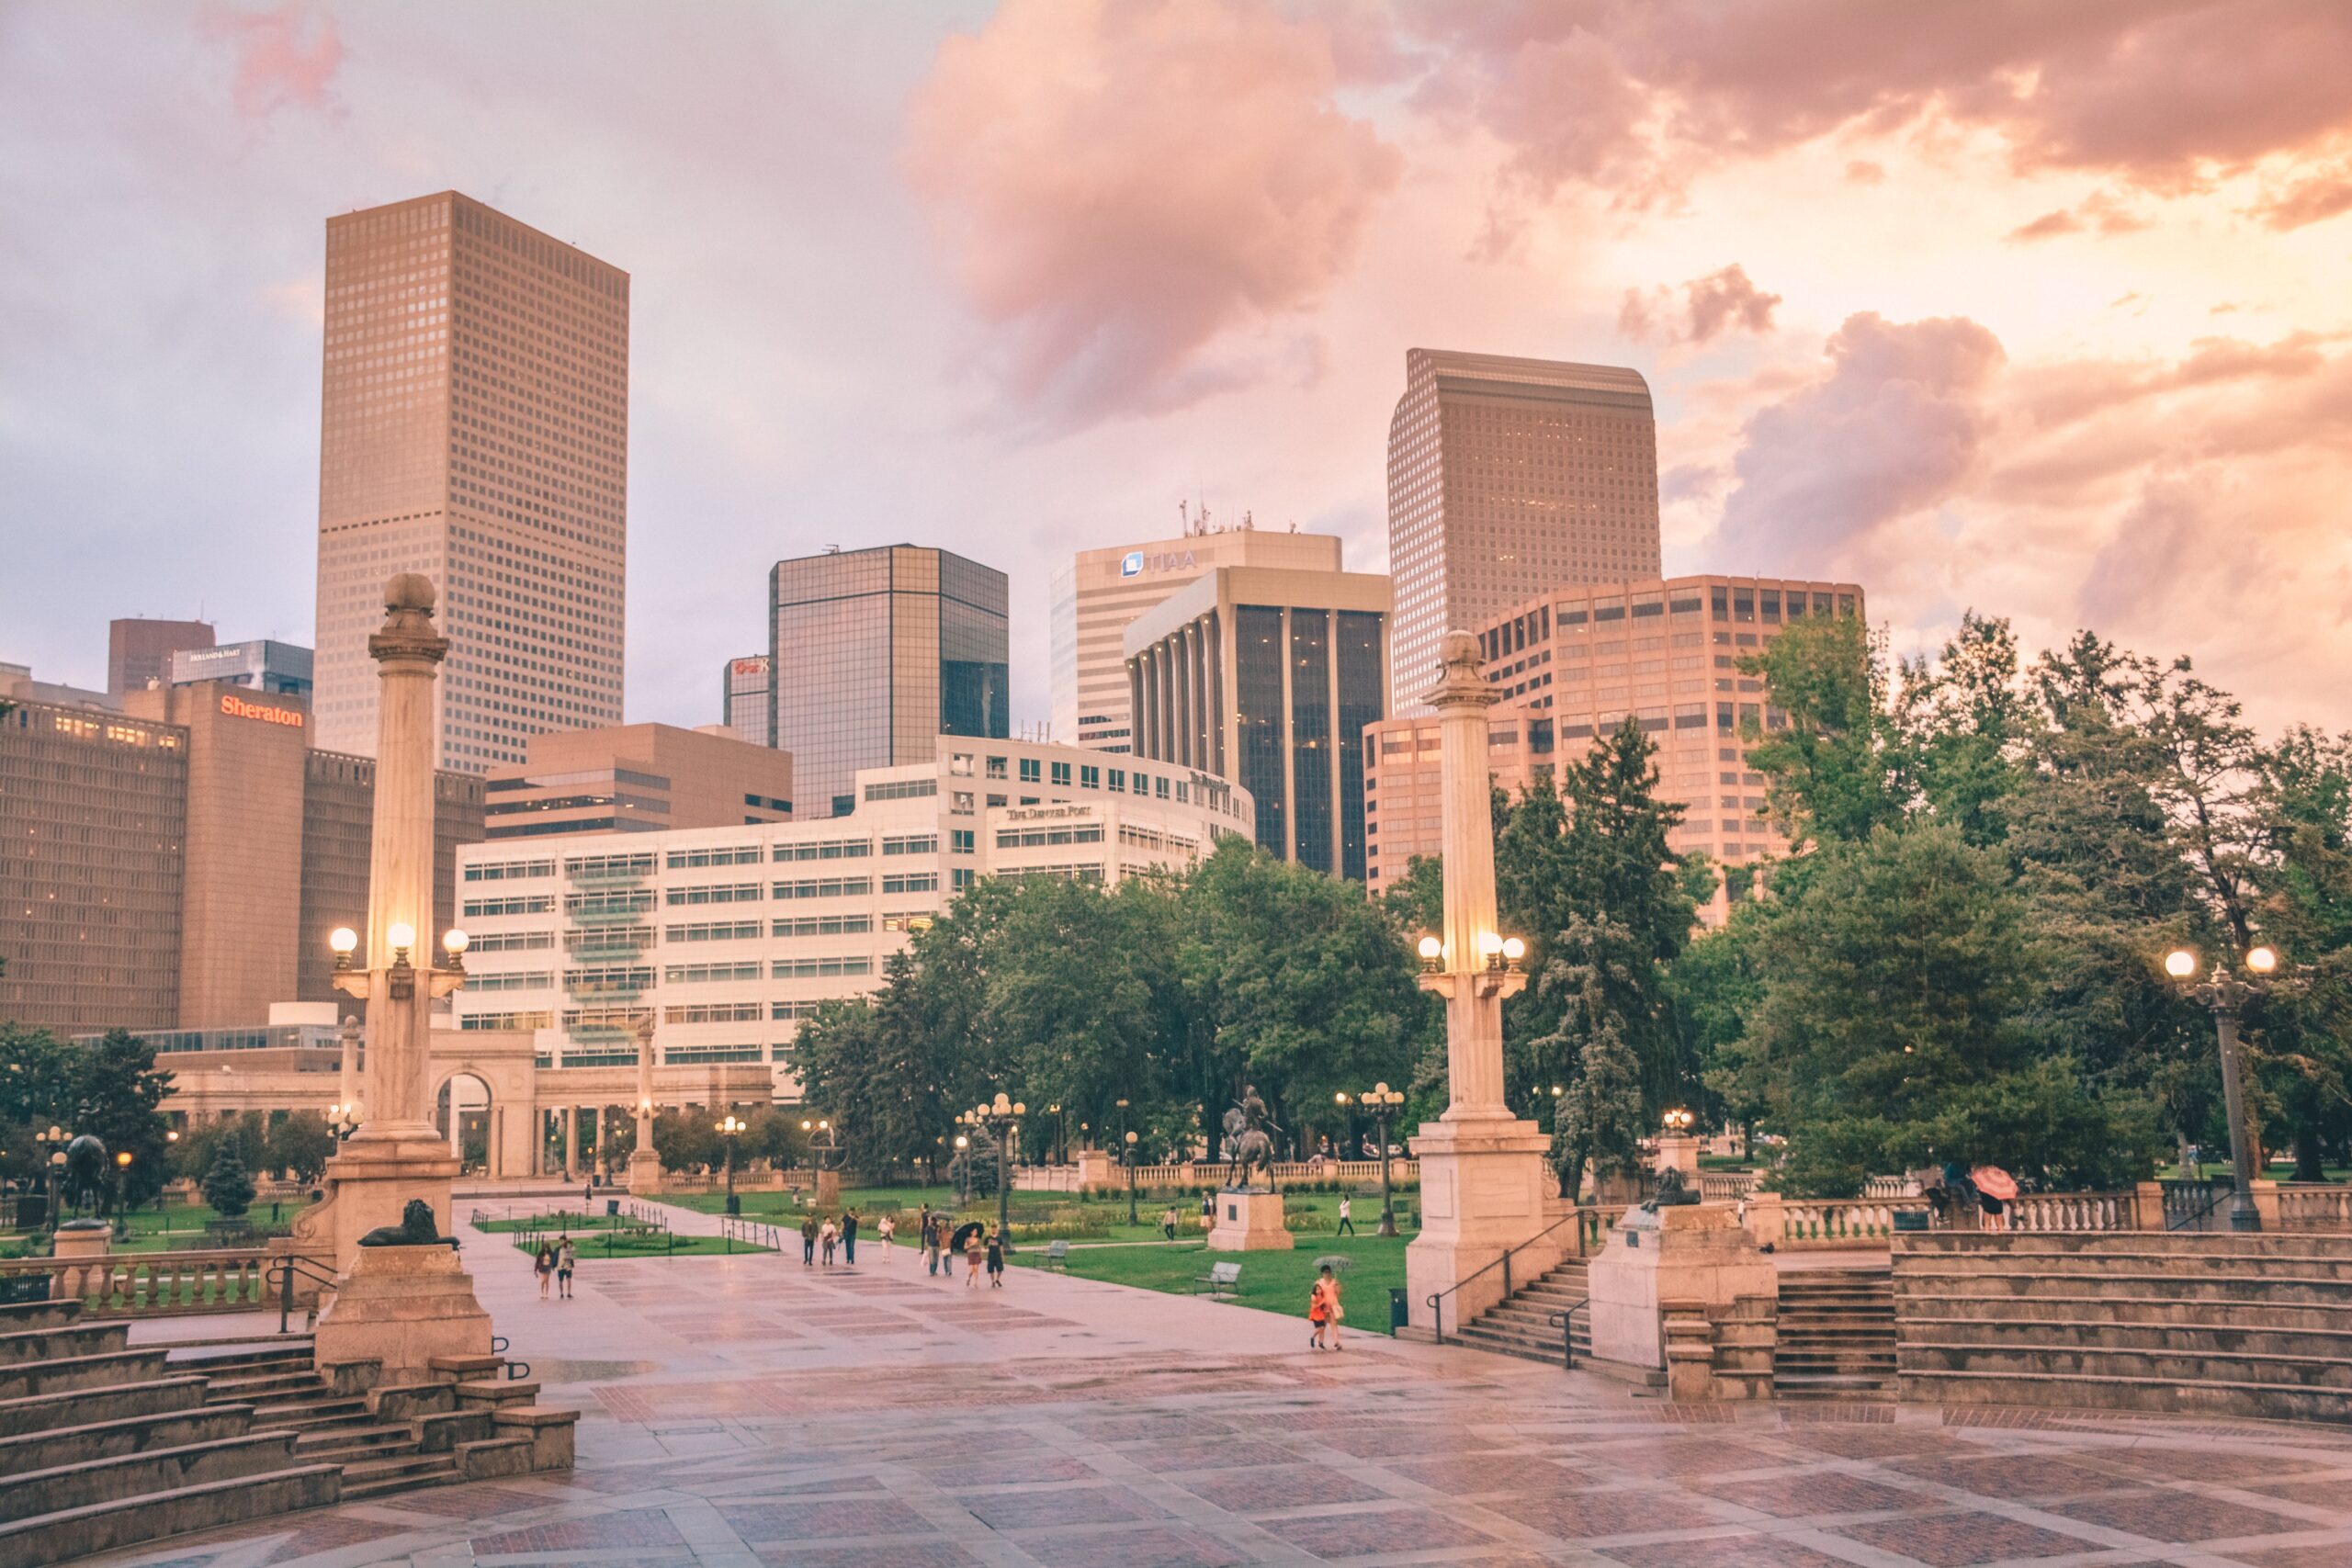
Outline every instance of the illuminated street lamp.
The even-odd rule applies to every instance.
[[[735,1187],[737,1141],[741,1134],[748,1129],[749,1123],[738,1118],[730,1111],[723,1120],[714,1124],[714,1129],[726,1139],[726,1189],[725,1212],[729,1215],[740,1214],[740,1201]]]
[[[996,1144],[996,1174],[1000,1211],[998,1235],[1010,1251],[1009,1216],[1010,1152],[1010,1134],[1027,1111],[1024,1103],[1011,1100],[1004,1092],[999,1091],[990,1101],[982,1102],[958,1117],[958,1121],[977,1131],[984,1130],[992,1134]]]
[[[1131,1226],[1138,1224],[1136,1201],[1136,1168],[1138,1136],[1134,1131],[1125,1133],[1124,1158],[1129,1174],[1129,1223]]]
[[[2240,978],[2217,959],[2204,983],[2191,984],[2199,967],[2199,955],[2187,947],[2171,951],[2163,962],[2167,975],[2183,984],[2188,996],[2210,1008],[2215,1018],[2234,1180],[2229,1217],[2233,1231],[2259,1231],[2261,1220],[2252,1194],[2253,1171],[2245,1122],[2239,1031],[2241,1011],[2246,1001],[2260,995],[2278,967],[2278,954],[2267,944],[2257,944],[2245,953],[2242,964],[2254,979]]]
[[[1381,1165],[1383,1209],[1376,1234],[1383,1236],[1395,1236],[1397,1233],[1394,1215],[1388,1132],[1391,1118],[1396,1114],[1406,1098],[1403,1092],[1392,1089],[1384,1080],[1359,1097],[1359,1100],[1375,1118]]]

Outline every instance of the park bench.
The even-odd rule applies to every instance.
[[[1069,1243],[1064,1239],[1057,1239],[1050,1242],[1044,1258],[1044,1264],[1047,1269],[1067,1268]]]
[[[1336,1275],[1344,1276],[1351,1267],[1352,1258],[1346,1255],[1329,1255],[1318,1258],[1315,1261],[1315,1267],[1318,1272],[1326,1267],[1330,1268]]]
[[[1221,1299],[1227,1293],[1238,1290],[1240,1264],[1237,1262],[1219,1262],[1213,1265],[1208,1274],[1198,1277],[1194,1280],[1196,1296],[1204,1285],[1215,1298]]]

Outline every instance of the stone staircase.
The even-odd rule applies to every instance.
[[[1562,1332],[1549,1318],[1582,1303],[1587,1295],[1587,1267],[1583,1258],[1570,1258],[1455,1331],[1453,1337],[1469,1346],[1558,1366],[1563,1362]],[[1591,1355],[1589,1307],[1577,1311],[1571,1326],[1575,1354],[1580,1363]]]
[[[1894,1237],[1893,1277],[1900,1395],[1906,1401],[2108,1408],[2352,1422],[2352,1235],[2133,1232],[2098,1234],[1935,1233]]]
[[[1780,1275],[1773,1387],[1775,1397],[1784,1399],[1893,1399],[1897,1374],[1897,1337],[1893,1287],[1889,1270],[1873,1269],[1822,1269],[1788,1270]]]
[[[437,1359],[424,1382],[379,1386],[374,1362],[318,1369],[307,1335],[130,1347],[128,1322],[80,1322],[78,1302],[0,1307],[0,1568],[28,1568],[193,1530],[433,1484],[570,1467],[572,1413],[536,1408],[537,1383],[507,1380],[501,1357]]]

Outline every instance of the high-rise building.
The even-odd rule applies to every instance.
[[[1655,423],[1647,383],[1632,369],[1414,348],[1407,355],[1408,384],[1393,415],[1388,449],[1389,554],[1396,604],[1391,658],[1399,711],[1422,712],[1418,696],[1436,680],[1438,644],[1446,630],[1480,626],[1523,599],[1566,584],[1657,577],[1661,569]]]
[[[487,838],[500,840],[611,832],[628,833],[788,820],[792,814],[793,759],[789,753],[744,742],[720,726],[703,733],[654,723],[543,734],[531,740],[527,763],[494,769],[484,783]]]
[[[375,763],[310,748],[311,712],[300,697],[211,682],[132,690],[116,713],[29,700],[0,716],[0,841],[21,847],[0,859],[0,1019],[61,1030],[210,1028],[258,1024],[275,1002],[334,1000],[326,934],[338,925],[366,925]],[[480,778],[444,772],[435,775],[435,908],[449,907],[457,846],[482,838],[483,794]]]
[[[767,654],[730,659],[722,671],[722,722],[748,744],[772,746],[771,717],[771,664]]]
[[[1341,541],[1335,536],[1255,529],[1247,525],[1187,535],[1178,539],[1135,543],[1080,553],[1053,577],[1049,631],[1052,695],[1052,734],[1061,740],[1115,753],[1132,750],[1124,634],[1128,623],[1193,581],[1222,566],[1337,572],[1342,569]]]
[[[452,191],[329,219],[327,222],[316,660],[318,744],[347,753],[373,753],[379,675],[366,645],[383,619],[382,585],[397,570],[421,571],[441,586],[443,627],[454,645],[435,688],[436,765],[472,773],[524,759],[526,739],[541,731],[618,724],[622,709],[629,310],[628,274]]]
[[[1253,802],[1256,842],[1286,859],[1361,881],[1365,875],[1364,787],[1359,736],[1390,713],[1385,646],[1390,603],[1389,579],[1371,574],[1220,567],[1133,620],[1125,635],[1136,758],[1188,766],[1221,777],[1247,793]]]
[[[1470,629],[1479,636],[1487,677],[1501,696],[1489,717],[1490,764],[1495,784],[1513,794],[1566,766],[1631,717],[1657,746],[1657,796],[1686,807],[1668,846],[1679,853],[1704,852],[1720,864],[1739,866],[1788,847],[1762,815],[1765,784],[1747,764],[1749,723],[1768,733],[1785,723],[1785,716],[1766,705],[1762,681],[1737,671],[1740,658],[1759,652],[1787,626],[1808,616],[1863,615],[1863,591],[1856,584],[1720,575],[1565,587],[1517,604]],[[1433,717],[1397,717],[1371,727],[1360,739],[1366,779],[1370,886],[1383,892],[1406,873],[1414,855],[1440,856],[1442,844],[1439,730]]]
[[[313,689],[313,653],[311,649],[271,639],[252,640],[175,652],[168,660],[167,684],[225,682],[279,694],[308,696]]]
[[[1001,738],[1009,736],[1007,583],[1003,573],[941,549],[898,545],[779,561],[772,570],[770,597],[771,744],[793,753],[797,818],[842,815],[853,807],[853,777],[857,770],[927,761],[940,735]]]
[[[208,649],[214,647],[217,634],[211,623],[140,618],[118,618],[109,622],[107,693],[116,697],[168,678],[172,655],[180,650]]]

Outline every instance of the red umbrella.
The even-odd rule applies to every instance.
[[[2018,1184],[2011,1175],[1999,1168],[1984,1165],[1973,1168],[1971,1175],[1973,1180],[1980,1191],[2002,1201],[2013,1201],[2018,1195]]]

